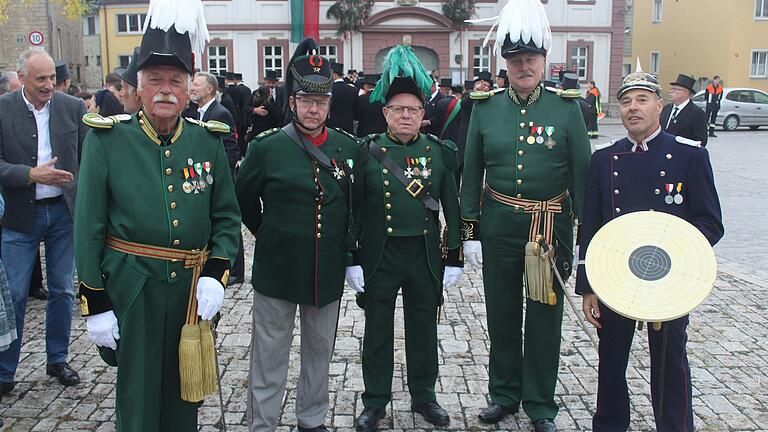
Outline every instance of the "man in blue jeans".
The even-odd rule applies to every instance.
[[[23,88],[0,97],[0,185],[7,206],[2,221],[2,260],[6,268],[15,309],[18,338],[7,351],[0,352],[0,397],[14,388],[14,377],[19,360],[28,287],[39,244],[42,240],[45,246],[49,294],[46,311],[46,326],[47,374],[56,377],[62,385],[73,385],[79,383],[80,377],[67,363],[74,294],[73,210],[75,202],[80,151],[87,128],[80,120],[86,111],[83,101],[52,89],[57,79],[53,59],[41,48],[29,48],[20,55],[18,67]]]

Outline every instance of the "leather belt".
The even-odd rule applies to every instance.
[[[63,196],[62,195],[58,195],[58,196],[47,198],[37,199],[36,198],[35,203],[39,205],[49,205],[58,203],[62,201],[63,200]]]
[[[522,210],[526,213],[532,214],[532,220],[529,232],[529,241],[536,241],[536,236],[538,235],[543,223],[543,231],[544,240],[552,246],[553,238],[554,220],[555,214],[562,213],[562,203],[569,194],[567,190],[563,192],[555,197],[545,201],[541,201],[512,197],[493,190],[486,182],[485,189],[493,199],[503,204]]]

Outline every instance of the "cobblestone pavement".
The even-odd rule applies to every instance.
[[[768,137],[765,133],[724,133],[710,146],[726,219],[726,237],[716,249],[721,265],[713,295],[692,314],[688,347],[693,375],[695,422],[699,431],[768,431],[768,324],[764,318],[768,299],[768,280],[765,276],[766,243],[738,248],[746,238],[764,238],[767,234],[748,216],[766,216],[765,177],[731,164],[736,160],[767,159],[765,151],[745,153]],[[105,366],[88,340],[84,319],[74,317],[70,351],[71,365],[80,372],[83,382],[74,388],[64,388],[45,374],[44,303],[31,299],[28,309],[22,357],[16,378],[18,386],[0,402],[0,417],[6,421],[5,431],[114,430],[114,393],[115,369]],[[487,403],[488,342],[481,274],[468,267],[460,284],[446,292],[446,303],[438,329],[440,340],[440,371],[436,398],[451,415],[450,430],[531,430],[530,422],[522,412],[493,427],[478,423],[477,414]],[[590,430],[595,404],[597,354],[569,307],[565,307],[560,371],[556,394],[561,410],[555,422],[562,431]],[[248,283],[228,289],[219,339],[226,421],[229,431],[247,431],[245,414],[252,297]],[[360,398],[363,388],[360,359],[364,321],[363,313],[355,304],[351,290],[344,291],[336,348],[331,367],[331,408],[325,424],[338,431],[353,431],[353,419],[362,409]],[[632,431],[653,431],[649,384],[650,374],[646,332],[637,332],[627,375],[632,396]],[[431,430],[431,425],[410,412],[406,381],[403,328],[396,328],[394,394],[385,419],[380,422],[382,430],[405,431]],[[294,401],[298,371],[298,336],[293,345],[287,397],[278,431],[295,431]],[[211,396],[200,411],[201,430],[215,432],[219,416],[218,399]],[[740,159],[726,144],[745,149]],[[621,135],[616,125],[607,134]],[[402,309],[398,309],[397,322],[402,322]],[[246,251],[254,240],[248,235]],[[750,162],[749,167],[758,167],[760,162]],[[747,144],[737,144],[739,140],[754,141]],[[746,216],[739,212],[747,205]]]

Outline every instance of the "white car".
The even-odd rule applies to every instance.
[[[716,125],[721,125],[725,131],[732,131],[741,126],[749,127],[751,130],[755,130],[762,126],[768,126],[768,93],[756,89],[748,88],[724,88],[721,102],[721,106],[716,121]],[[695,104],[706,111],[705,91],[699,91],[692,99]]]

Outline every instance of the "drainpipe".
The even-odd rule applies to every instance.
[[[102,52],[102,65],[106,60],[106,65],[107,75],[111,71],[110,59],[109,40],[108,21],[107,10],[106,5],[102,5],[104,19],[103,32],[105,39],[105,43],[106,55]],[[102,70],[102,79],[106,76]]]

